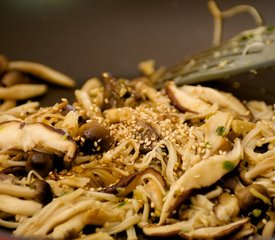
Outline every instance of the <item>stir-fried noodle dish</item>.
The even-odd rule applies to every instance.
[[[235,239],[258,235],[273,236],[275,217],[274,213],[275,147],[275,135],[274,108],[261,101],[242,102],[229,93],[223,92],[208,87],[185,85],[179,88],[171,81],[162,89],[156,90],[146,77],[129,81],[121,78],[117,79],[105,72],[100,79],[94,78],[87,81],[81,89],[75,91],[76,102],[70,103],[64,99],[50,107],[41,107],[35,102],[28,102],[0,113],[0,163],[1,169],[0,194],[1,226],[11,229],[16,236],[62,239],[111,239],[122,232],[130,239],[136,239],[138,230],[149,236],[173,236],[178,235],[184,238],[198,238],[203,239],[230,236]]]
[[[130,240],[137,239],[140,235],[152,237],[168,237],[177,236],[187,239],[213,239],[218,238],[239,239],[248,238],[267,239],[271,238],[275,229],[275,114],[274,107],[262,101],[241,101],[229,93],[198,85],[189,85],[177,86],[172,79],[160,89],[155,88],[152,80],[154,75],[151,62],[146,62],[139,65],[146,73],[144,77],[130,80],[114,77],[108,73],[103,73],[101,77],[89,79],[81,88],[75,91],[75,102],[70,102],[64,98],[52,106],[42,108],[38,102],[30,101],[18,104],[18,100],[24,100],[46,93],[47,85],[26,83],[26,73],[69,87],[75,85],[71,79],[41,64],[21,61],[9,62],[0,55],[0,74],[1,80],[0,97],[3,101],[0,108],[0,226],[13,232],[14,235],[27,238],[50,239],[106,240],[119,238],[121,236]],[[220,22],[220,15],[213,4],[212,11]],[[215,34],[217,43],[221,35]],[[224,17],[232,13],[223,12]]]

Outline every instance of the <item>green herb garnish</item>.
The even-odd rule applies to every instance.
[[[256,217],[260,217],[260,216],[262,212],[260,209],[254,209],[252,212],[253,216]]]
[[[240,39],[240,41],[246,41],[253,38],[254,36],[254,34],[250,34],[246,35],[243,35]]]
[[[232,171],[233,170],[235,166],[234,163],[233,163],[229,161],[224,161],[223,164],[223,168],[228,171]]]
[[[127,204],[127,202],[125,201],[121,202],[118,204],[118,206],[119,208]]]
[[[272,33],[275,29],[275,26],[268,26],[267,28],[266,26],[266,30],[268,33]]]
[[[217,126],[216,133],[220,136],[224,136],[225,132],[225,127],[223,126],[219,126],[218,128]]]

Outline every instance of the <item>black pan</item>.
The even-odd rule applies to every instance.
[[[111,72],[114,76],[120,76],[132,78],[139,75],[136,65],[142,60],[149,59],[155,59],[158,65],[170,66],[178,62],[185,56],[199,51],[211,46],[213,26],[211,16],[207,8],[207,0],[194,0],[190,1],[176,0],[141,0],[137,1],[121,0],[26,0],[22,1],[16,0],[0,0],[0,53],[4,54],[11,60],[25,60],[41,62],[63,72],[76,79],[79,87],[90,77],[99,75],[105,71]],[[241,99],[254,99],[263,100],[269,103],[275,103],[275,69],[269,69],[260,72],[256,75],[249,73],[234,77],[234,79],[220,80],[208,83],[206,85],[231,92]],[[223,10],[238,4],[250,4],[256,7],[263,15],[267,25],[275,25],[275,0],[238,0],[224,1],[218,0],[217,2]],[[247,28],[253,28],[255,25],[252,18],[247,14],[242,14],[226,21],[224,26],[225,30],[224,38],[228,38]],[[61,98],[66,97],[73,101],[73,90],[52,86],[49,94],[41,100],[44,105],[53,104]],[[241,82],[241,87],[237,89],[233,87],[235,81]],[[0,239],[9,239],[4,237],[0,235]]]

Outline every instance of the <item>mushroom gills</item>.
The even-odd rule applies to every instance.
[[[66,134],[63,130],[55,128],[51,126],[46,125],[42,123],[28,123],[16,121],[8,121],[0,124],[0,150],[6,150],[13,149],[22,150],[26,152],[33,149],[38,149],[42,152],[51,153],[59,155],[64,155],[64,161],[69,166],[74,159],[76,154],[77,148],[76,143],[72,140],[70,136]]]
[[[221,239],[233,233],[243,227],[249,220],[249,218],[245,218],[236,221],[232,223],[226,225],[214,227],[205,227],[196,229],[192,231],[188,232],[181,231],[179,234],[182,237],[186,239],[216,239],[220,238]]]
[[[197,113],[203,113],[207,111],[211,106],[211,105],[202,100],[196,96],[194,96],[184,91],[183,91],[176,86],[174,82],[169,82],[166,87],[165,90],[173,105],[181,111],[183,112],[187,111]]]

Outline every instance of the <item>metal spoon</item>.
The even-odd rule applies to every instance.
[[[258,69],[275,66],[275,27],[262,26],[251,30],[244,31],[229,40],[222,43],[218,46],[204,51],[200,53],[187,58],[180,63],[167,69],[156,81],[156,87],[160,87],[164,85],[166,81],[173,80],[178,85],[191,84],[218,79],[225,78],[242,73],[250,71],[256,71]]]

